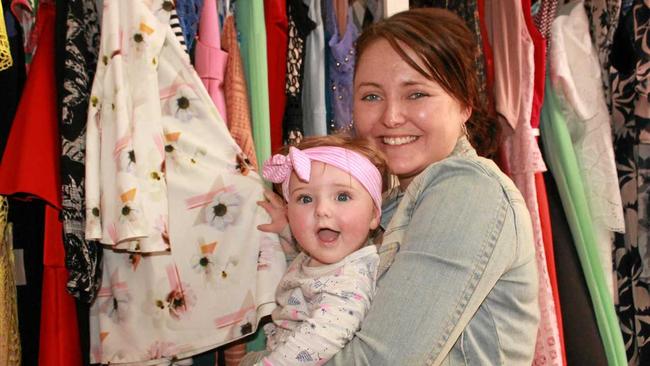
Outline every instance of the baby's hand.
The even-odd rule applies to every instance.
[[[265,189],[264,194],[266,201],[258,201],[257,204],[266,210],[271,217],[271,222],[267,224],[262,224],[257,226],[258,230],[273,233],[280,234],[285,230],[288,225],[288,221],[286,213],[286,207],[282,198],[273,192]]]

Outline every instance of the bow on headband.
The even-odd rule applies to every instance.
[[[380,215],[381,211],[381,195],[382,179],[379,170],[365,157],[351,150],[339,147],[325,146],[300,150],[294,147],[290,147],[288,155],[277,154],[263,164],[263,177],[274,183],[282,183],[282,189],[285,200],[289,200],[289,182],[292,172],[295,172],[299,179],[309,183],[312,161],[318,161],[338,168],[348,173],[358,181],[369,193]]]

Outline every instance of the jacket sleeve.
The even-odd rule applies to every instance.
[[[405,223],[403,240],[391,266],[378,282],[377,293],[371,309],[355,337],[326,365],[414,365],[439,364],[447,355],[485,298],[516,257],[517,244],[512,205],[501,184],[478,164],[460,159],[449,159],[430,168],[425,172],[431,180],[420,191],[413,205],[410,222]],[[504,225],[511,227],[504,231]]]

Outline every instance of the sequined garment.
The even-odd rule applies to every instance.
[[[13,268],[14,268],[12,247],[11,242],[11,229],[7,222],[8,204],[6,197],[0,195],[0,366],[20,365],[21,355],[20,342],[18,324],[16,289]]]

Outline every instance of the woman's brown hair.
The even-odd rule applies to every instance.
[[[302,150],[315,147],[329,146],[345,148],[356,152],[365,157],[379,170],[382,178],[382,192],[389,188],[390,178],[390,173],[386,159],[383,153],[376,148],[370,141],[364,138],[351,136],[347,134],[335,134],[333,135],[304,137],[302,141],[293,147]],[[278,152],[284,155],[288,154],[289,148],[292,146],[286,145]]]
[[[488,115],[484,101],[479,92],[477,73],[474,60],[477,47],[474,37],[465,24],[463,20],[450,11],[436,8],[422,8],[402,12],[375,23],[365,30],[357,40],[356,48],[357,66],[365,51],[372,43],[380,39],[385,39],[404,61],[425,77],[437,83],[464,106],[472,109],[472,114],[466,124],[469,140],[481,156],[493,157],[498,146],[500,129],[496,120]],[[419,56],[419,60],[413,60],[404,49],[411,49]]]

